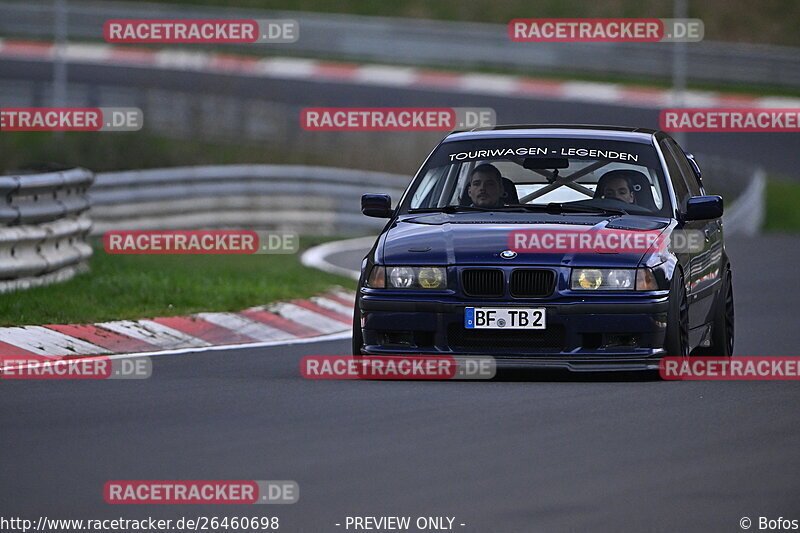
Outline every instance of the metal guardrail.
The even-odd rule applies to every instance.
[[[294,165],[226,165],[189,167],[98,173],[90,194],[93,205],[92,215],[95,235],[110,230],[221,228],[288,229],[308,234],[327,235],[360,233],[381,227],[381,221],[360,215],[360,195],[366,192],[387,192],[397,199],[410,181],[410,176],[360,170]]]
[[[757,169],[753,175],[749,185],[728,208],[724,218],[725,230],[726,234],[741,234],[750,236],[758,234],[763,224],[765,213],[765,201],[766,175],[763,169]]]
[[[703,172],[704,187],[709,194],[720,194],[726,200],[724,220],[726,234],[754,235],[759,232],[764,220],[765,204],[766,174],[764,169],[718,156],[698,156],[699,163]]]
[[[68,279],[77,273],[87,270],[92,248],[85,242],[91,226],[91,220],[84,213],[91,207],[86,193],[93,180],[93,174],[88,170],[78,168],[59,172],[0,176],[0,193],[3,199],[0,203],[0,293],[47,284]]]
[[[672,64],[673,46],[662,43],[518,43],[509,40],[505,25],[314,13],[104,1],[70,0],[67,7],[68,30],[71,37],[86,39],[101,39],[104,21],[116,18],[146,19],[151,18],[201,19],[206,18],[289,18],[299,21],[300,39],[291,45],[247,45],[247,51],[370,61],[465,68],[486,68],[526,72],[616,74],[668,79]],[[689,81],[740,82],[795,87],[800,86],[800,51],[793,47],[704,41],[686,44]],[[54,24],[53,2],[48,0],[0,3],[0,34],[52,39]]]

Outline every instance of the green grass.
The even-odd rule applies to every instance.
[[[768,179],[766,193],[766,209],[764,225],[764,230],[768,231],[787,232],[795,233],[800,232],[800,190],[800,184],[776,179]]]
[[[355,289],[355,281],[301,266],[298,255],[113,255],[105,253],[101,247],[95,247],[90,273],[78,276],[64,283],[0,295],[0,326],[35,324],[84,323],[110,320],[183,315],[203,311],[236,311],[282,299],[301,298],[318,294],[335,285]],[[302,238],[300,247],[305,248],[328,239]]]

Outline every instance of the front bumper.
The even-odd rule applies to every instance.
[[[664,344],[668,303],[667,294],[662,292],[630,298],[626,296],[607,296],[539,301],[480,300],[464,301],[451,294],[432,298],[388,295],[369,289],[362,289],[359,298],[360,315],[364,345],[363,353],[369,355],[492,355],[499,366],[561,368],[578,371],[625,370],[657,369],[659,359],[665,355]],[[464,328],[465,307],[545,307],[547,330],[477,330]]]

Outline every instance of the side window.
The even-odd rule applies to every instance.
[[[469,178],[472,170],[475,166],[475,162],[468,162],[455,165],[453,165],[451,171],[456,179],[456,185],[449,200],[445,205],[458,205],[462,203],[462,198],[468,186]]]
[[[440,180],[441,175],[448,167],[438,167],[429,170],[423,178],[413,194],[410,207],[413,208],[425,208],[435,206],[434,188]]]
[[[702,194],[694,171],[681,148],[673,140],[668,140],[667,143],[672,151],[675,159],[685,179],[691,196],[699,196]]]
[[[663,153],[672,185],[675,192],[679,211],[685,212],[687,200],[689,195],[689,191],[680,168],[675,160],[672,151],[666,141],[662,140],[659,144]]]

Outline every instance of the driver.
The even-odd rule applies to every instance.
[[[470,178],[470,183],[467,192],[473,206],[488,208],[503,206],[502,198],[504,195],[504,190],[502,178],[500,171],[493,164],[484,163],[475,167],[471,173]]]
[[[635,194],[632,185],[627,177],[620,176],[615,176],[605,181],[601,192],[602,198],[616,199],[632,205],[635,201]]]

